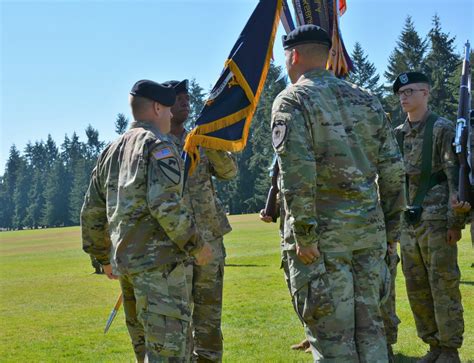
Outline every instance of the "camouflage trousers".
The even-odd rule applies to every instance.
[[[375,248],[337,253],[322,253],[321,257],[310,265],[304,265],[297,257],[295,251],[286,251],[290,280],[291,290],[296,310],[300,319],[304,324],[306,335],[310,343],[315,361],[331,363],[342,362],[387,362],[388,357],[387,348],[380,308],[382,271],[387,268],[384,262],[386,248]]]
[[[186,357],[186,343],[191,315],[190,305],[184,264],[180,262],[175,264],[161,266],[135,274],[120,276],[120,283],[122,288],[125,317],[137,361],[144,362],[146,358],[148,362],[188,362],[190,357]]]
[[[402,269],[405,277],[407,293],[419,337],[426,343],[431,345],[452,348],[459,348],[462,343],[464,327],[463,316],[463,311],[459,286],[460,282],[460,272],[457,261],[457,246],[451,246],[447,244],[447,229],[445,221],[422,221],[417,227],[405,226],[402,231],[401,240]]]
[[[212,260],[208,265],[202,266],[193,265],[192,274],[192,301],[194,306],[191,325],[192,331],[192,341],[193,361],[198,362],[221,362],[223,353],[223,341],[221,325],[223,286],[225,251],[222,237],[208,243],[213,247],[214,256]]]
[[[394,254],[387,253],[385,260],[388,268],[387,272],[389,273],[389,286],[387,286],[387,291],[382,292],[383,295],[388,291],[388,295],[381,306],[382,317],[383,319],[387,343],[390,345],[397,343],[398,329],[400,321],[396,313],[396,293],[395,284],[397,272],[397,266],[400,260],[399,255],[395,252]],[[382,279],[383,283],[384,279]]]

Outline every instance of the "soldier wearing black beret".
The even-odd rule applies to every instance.
[[[212,257],[211,247],[205,248],[198,234],[196,226],[181,198],[183,186],[183,166],[180,155],[166,135],[170,130],[171,108],[175,102],[176,93],[173,87],[148,80],[139,80],[131,89],[129,98],[134,120],[129,130],[108,146],[102,153],[93,172],[81,214],[83,249],[98,260],[109,278],[120,280],[127,327],[130,335],[137,362],[186,361],[188,329],[191,318],[191,305],[186,285],[185,263],[191,254],[198,265],[208,263]]]
[[[187,271],[193,298],[194,306],[191,326],[192,330],[192,349],[193,361],[202,362],[222,362],[223,348],[221,325],[223,294],[225,255],[223,236],[231,230],[227,217],[217,198],[213,179],[226,180],[232,179],[237,174],[237,165],[234,157],[228,152],[224,151],[201,148],[200,153],[200,161],[194,173],[188,176],[183,194],[183,201],[187,203],[197,225],[201,237],[205,242],[205,246],[212,247],[214,257],[207,266],[190,265]],[[190,97],[188,91],[188,80],[179,81],[169,81],[165,83],[174,87],[177,95],[175,104],[172,108],[171,130],[169,136],[179,151],[183,150],[185,141],[188,134],[185,125],[190,113]]]
[[[454,212],[450,201],[456,199],[458,174],[457,159],[452,147],[455,131],[454,123],[429,110],[430,84],[427,76],[419,72],[404,72],[397,77],[393,85],[393,91],[399,98],[403,111],[408,114],[404,123],[394,130],[404,157],[406,169],[406,187],[408,191],[408,206],[404,216],[400,241],[403,262],[402,269],[405,277],[408,297],[415,321],[418,336],[429,346],[429,352],[418,362],[460,362],[458,351],[462,344],[464,325],[460,289],[459,291],[460,275],[457,259],[457,243],[461,237],[461,230],[464,226],[463,219]]]
[[[176,98],[176,94],[175,90],[171,85],[161,84],[148,80],[140,80],[134,84],[130,92],[130,103],[134,119],[136,120],[152,122],[163,134],[167,134],[170,130],[170,120],[172,115],[170,108],[174,105]]]

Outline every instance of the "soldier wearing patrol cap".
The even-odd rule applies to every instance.
[[[461,237],[461,230],[463,226],[463,217],[455,214],[450,203],[457,195],[457,179],[458,171],[457,158],[453,151],[452,144],[455,134],[455,128],[453,123],[429,110],[428,105],[430,86],[428,78],[420,72],[407,72],[399,75],[393,85],[393,92],[399,96],[403,111],[408,113],[406,121],[394,130],[405,160],[408,206],[403,218],[401,240],[402,269],[405,277],[407,293],[416,325],[418,336],[430,346],[430,351],[418,362],[427,363],[431,362],[454,363],[460,361],[457,350],[462,344],[464,327],[460,288],[460,272],[457,261],[457,242]]]
[[[130,103],[134,119],[130,129],[102,152],[93,171],[81,214],[83,249],[97,259],[103,266],[104,271],[110,279],[119,279],[123,294],[126,322],[132,339],[137,362],[151,362],[186,361],[186,339],[191,313],[186,281],[184,262],[190,254],[195,256],[196,264],[206,264],[213,258],[210,246],[201,240],[191,217],[183,207],[180,195],[183,180],[181,159],[173,145],[168,142],[165,135],[170,129],[171,107],[174,103],[176,96],[173,88],[147,80],[141,80],[134,85],[130,93]],[[141,340],[133,339],[141,336]]]
[[[387,362],[388,355],[380,307],[383,275],[389,281],[385,259],[387,244],[398,240],[400,215],[405,204],[404,177],[402,160],[388,120],[377,98],[358,87],[336,77],[325,69],[331,42],[327,33],[319,27],[305,24],[283,37],[287,70],[292,83],[278,95],[273,104],[272,115],[272,141],[280,168],[281,202],[284,208],[283,257],[287,262],[290,289],[299,318],[303,321],[315,361],[334,362]]]
[[[192,349],[193,361],[200,362],[221,362],[223,354],[223,342],[221,326],[224,269],[225,261],[225,249],[223,241],[223,236],[232,230],[223,207],[217,197],[213,181],[213,177],[223,180],[229,180],[235,177],[237,172],[237,165],[234,157],[228,152],[201,148],[200,161],[194,173],[188,176],[183,194],[183,198],[190,214],[195,218],[197,230],[202,240],[208,242],[213,248],[214,258],[208,265],[202,266],[192,263],[188,271],[192,289],[193,308],[192,323]],[[171,131],[169,136],[177,148],[182,152],[188,131],[184,128],[184,124],[188,118],[190,109],[190,103],[187,80],[178,81],[174,80],[165,83],[174,87],[177,95],[176,102],[172,108]]]

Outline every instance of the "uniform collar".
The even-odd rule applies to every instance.
[[[428,110],[427,111],[424,115],[420,121],[413,123],[409,121],[408,116],[406,119],[402,127],[402,132],[406,134],[412,130],[418,130],[422,129],[425,125],[426,121],[430,115],[431,115],[432,111]]]
[[[159,130],[151,121],[139,120],[134,120],[131,124],[131,128],[142,128],[146,130],[148,130],[152,132],[156,135],[160,137],[160,139],[163,138],[164,134],[162,134]]]
[[[331,72],[327,70],[318,68],[315,68],[305,73],[301,76],[300,77],[296,83],[298,83],[305,79],[316,77],[331,78],[335,78],[334,74]]]

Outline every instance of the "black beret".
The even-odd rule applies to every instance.
[[[186,79],[182,81],[173,80],[165,82],[164,81],[164,85],[168,85],[174,88],[176,93],[176,94],[183,93],[188,93],[189,83],[187,79]]]
[[[140,96],[157,102],[165,106],[170,107],[174,105],[176,98],[176,93],[173,87],[169,85],[162,84],[149,80],[140,80],[134,84],[130,92],[131,95],[136,96]]]
[[[394,94],[396,94],[400,88],[406,85],[414,83],[425,83],[430,84],[429,80],[426,75],[420,72],[405,72],[407,73],[402,73],[398,75],[393,85],[393,90]]]
[[[286,35],[283,35],[282,38],[283,47],[285,50],[294,46],[302,44],[315,43],[326,44],[331,48],[332,44],[331,40],[327,32],[322,28],[318,26],[310,24],[307,24],[296,28],[292,31]]]

